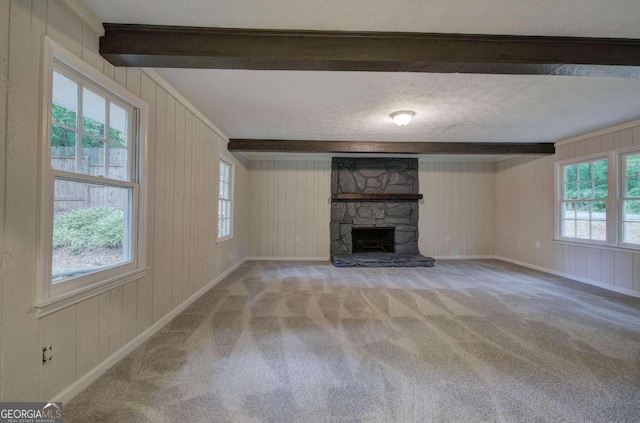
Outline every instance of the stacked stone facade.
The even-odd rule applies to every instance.
[[[377,201],[333,201],[331,208],[331,256],[352,253],[352,242],[351,231],[353,227],[395,227],[395,253],[418,253],[418,203],[414,201]],[[332,164],[332,193],[393,194],[419,194],[418,178],[418,159],[384,158],[380,159],[360,158],[334,158]]]

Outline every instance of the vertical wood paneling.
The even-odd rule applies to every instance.
[[[601,257],[600,250],[596,248],[587,248],[587,264],[586,277],[591,280],[599,282],[602,280],[601,261]]]
[[[82,56],[83,23],[77,19],[73,15],[69,14],[67,8],[62,1],[49,1],[47,5],[47,35],[60,44],[69,50],[77,56]]]
[[[98,312],[99,314],[98,341],[99,358],[101,362],[110,355],[109,345],[110,327],[110,320],[111,314],[110,307],[111,293],[107,291],[99,296],[99,305]]]
[[[123,289],[121,286],[110,291],[111,295],[109,308],[110,312],[109,321],[109,354],[112,354],[118,350],[122,345],[122,313],[123,293]]]
[[[127,75],[126,68],[122,67],[115,67],[114,70],[114,80],[119,84],[122,86],[126,86],[127,79]]]
[[[638,291],[640,292],[640,255],[636,254],[634,254],[633,259],[633,290]]]
[[[329,219],[330,205],[327,200],[330,186],[330,161],[280,160],[258,160],[251,163],[251,190],[250,199],[251,219],[250,236],[251,241],[250,254],[254,257],[328,257],[329,249]]]
[[[47,401],[71,383],[76,379],[76,324],[77,320],[76,311],[76,306],[72,306],[50,315],[46,316],[40,320],[39,343],[43,346],[52,345],[53,359],[48,363],[40,366],[40,389],[38,397],[39,401]],[[35,400],[32,396],[30,400]]]
[[[98,311],[100,310],[100,297],[93,297],[77,305],[77,338],[76,361],[76,376],[80,377],[99,364],[100,360],[99,353],[99,321],[100,315]]]
[[[39,94],[37,90],[39,78],[40,44],[45,32],[46,18],[46,3],[24,1],[10,3],[9,76],[6,133],[5,196],[4,238],[13,240],[4,244],[3,269],[2,340],[2,394],[5,401],[29,401],[38,396],[39,368],[34,365],[40,359],[38,331],[38,323],[29,311],[35,295],[35,285],[36,275],[34,261],[36,256],[37,224],[38,125],[34,125],[33,117],[38,115]],[[25,362],[33,364],[29,366],[15,364]],[[37,334],[32,337],[25,334]]]
[[[215,203],[217,192],[215,169],[211,165],[218,151],[226,150],[226,143],[179,101],[172,97],[146,73],[137,68],[115,68],[100,57],[98,51],[98,35],[61,1],[17,1],[0,3],[0,172],[4,179],[0,191],[4,203],[0,204],[0,249],[3,258],[1,307],[2,311],[0,399],[4,401],[19,400],[49,399],[104,360],[179,304],[235,262],[243,258],[248,235],[246,230],[238,230],[237,235],[225,248],[226,260],[218,260],[222,250],[215,249]],[[146,263],[150,268],[145,277],[39,319],[33,317],[34,283],[36,276],[38,177],[40,139],[34,117],[39,116],[42,43],[44,33],[149,104],[147,135],[148,190]],[[248,174],[245,162],[237,162],[236,173],[239,182],[234,191],[239,207],[234,216],[238,228],[248,227]],[[54,343],[54,360],[45,366],[41,366],[41,345]],[[198,218],[196,222],[196,201],[199,197]],[[10,245],[2,242],[8,238],[14,240]],[[236,252],[232,259],[227,251]]]
[[[175,162],[175,148],[176,144],[175,133],[175,121],[176,101],[171,95],[167,95],[166,108],[166,133],[165,176],[164,180],[165,202],[164,239],[165,245],[172,246],[174,241],[174,202],[175,176],[174,172]],[[163,284],[162,315],[166,314],[171,310],[173,283],[173,248],[165,248],[163,256]]]
[[[141,96],[141,71],[137,68],[126,68],[126,85],[127,89],[139,97]]]
[[[607,284],[614,285],[615,277],[615,265],[614,261],[615,255],[613,251],[607,250],[601,250],[601,262],[602,282]]]
[[[575,247],[575,275],[582,277],[586,277],[587,263],[587,255],[585,247]]]
[[[419,203],[419,247],[422,254],[440,256],[461,256],[494,255],[493,232],[494,217],[493,212],[493,177],[494,168],[492,163],[458,162],[451,163],[433,162],[421,162],[419,168],[420,190],[424,197],[423,202]],[[446,241],[448,235],[451,241]]]
[[[6,176],[5,170],[6,154],[7,103],[8,89],[8,64],[9,42],[9,28],[10,2],[1,2],[0,5],[0,174],[4,180]],[[0,257],[4,257],[4,248],[5,184],[0,182]],[[2,351],[2,325],[0,325],[0,356]],[[3,302],[2,289],[0,289],[0,305]],[[3,384],[0,382],[0,399],[2,396]],[[0,286],[2,283],[2,267],[0,267]],[[2,374],[2,361],[0,357],[0,374]]]
[[[166,100],[167,96],[165,90],[160,87],[156,87],[156,110],[155,131],[156,135],[155,144],[156,148],[154,160],[155,182],[154,190],[155,194],[154,232],[153,257],[154,267],[153,306],[153,310],[152,317],[154,322],[164,315],[163,309],[164,287],[165,262],[164,258],[165,238],[165,200],[166,196],[164,187],[166,144]]]
[[[639,126],[635,126],[632,130],[632,137],[633,145],[640,145],[640,124]]]
[[[185,108],[177,102],[175,110],[175,138],[174,163],[174,170],[173,179],[175,184],[174,191],[174,203],[173,246],[174,244],[173,255],[172,300],[171,307],[172,309],[178,306],[182,301],[183,287],[182,273],[183,247],[183,234],[184,218],[183,214],[184,206],[184,174],[185,168],[184,164],[185,148]]]
[[[148,187],[147,220],[147,264],[150,268],[145,278],[138,281],[137,311],[137,333],[139,334],[149,327],[153,322],[153,284],[155,269],[154,263],[155,239],[155,189],[156,174],[154,165],[156,164],[155,155],[157,142],[156,133],[156,84],[149,76],[143,73],[141,76],[141,98],[149,104],[149,121],[147,127],[147,141],[148,167],[149,167],[147,183]]]
[[[102,71],[104,66],[103,64],[104,60],[99,54],[99,35],[95,33],[91,27],[87,25],[83,25],[82,59],[93,66],[96,70]]]
[[[183,220],[183,239],[188,240],[192,233],[191,216],[192,181],[191,176],[193,133],[194,114],[186,110],[185,121],[185,131],[184,166],[183,172],[184,176],[184,197]],[[190,277],[190,264],[191,244],[187,240],[182,247],[182,276],[183,280],[182,293],[182,301],[186,300],[194,293],[192,281]]]
[[[586,146],[585,147],[585,154],[588,155],[597,153],[601,151],[600,143],[601,137],[597,136],[598,137],[593,137],[586,140],[585,141]]]
[[[122,293],[122,312],[121,325],[122,329],[121,334],[121,339],[122,345],[126,345],[130,341],[137,335],[137,308],[138,286],[138,282],[134,281],[124,286]]]
[[[251,163],[251,257],[328,257],[330,205],[328,199],[330,192],[330,161],[278,160],[256,160]],[[421,251],[425,254],[444,256],[449,255],[490,255],[494,254],[493,231],[493,204],[494,198],[493,179],[494,163],[447,163],[425,162],[420,164],[419,176],[425,200],[420,204],[419,239]],[[451,241],[445,241],[448,235]]]
[[[621,288],[629,289],[633,289],[633,256],[631,253],[623,252],[615,252],[615,256],[614,260],[615,265],[614,272],[614,281],[615,285]]]

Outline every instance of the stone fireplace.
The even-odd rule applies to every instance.
[[[373,253],[395,254],[394,260],[409,255],[420,257],[418,249],[418,200],[422,197],[419,193],[418,174],[418,160],[410,158],[334,158],[332,162],[331,190],[332,194],[331,219],[331,241],[330,250],[332,261],[336,264],[335,257]]]

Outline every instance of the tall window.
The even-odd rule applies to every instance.
[[[606,207],[608,195],[608,160],[604,158],[597,160],[568,164],[561,167],[562,184],[561,211],[561,222],[560,233],[561,237],[587,240],[606,241],[607,237],[606,223],[607,217]]]
[[[232,165],[223,159],[219,159],[219,184],[218,207],[218,238],[220,239],[232,236],[231,235],[232,221],[232,189],[233,167]]]
[[[95,285],[111,282],[140,268],[137,255],[139,232],[138,222],[140,198],[140,109],[144,103],[70,53],[48,40],[47,49],[44,112],[47,121],[44,148],[46,162],[43,166],[41,287],[39,298],[40,303]]]
[[[640,244],[640,153],[634,153],[632,154],[626,154],[622,155],[622,179],[624,183],[622,190],[622,242],[629,244]]]

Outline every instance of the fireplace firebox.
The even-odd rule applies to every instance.
[[[364,228],[352,228],[352,240],[353,244],[352,253],[358,253],[391,252],[395,252],[395,227],[376,227],[374,228],[366,227]]]

